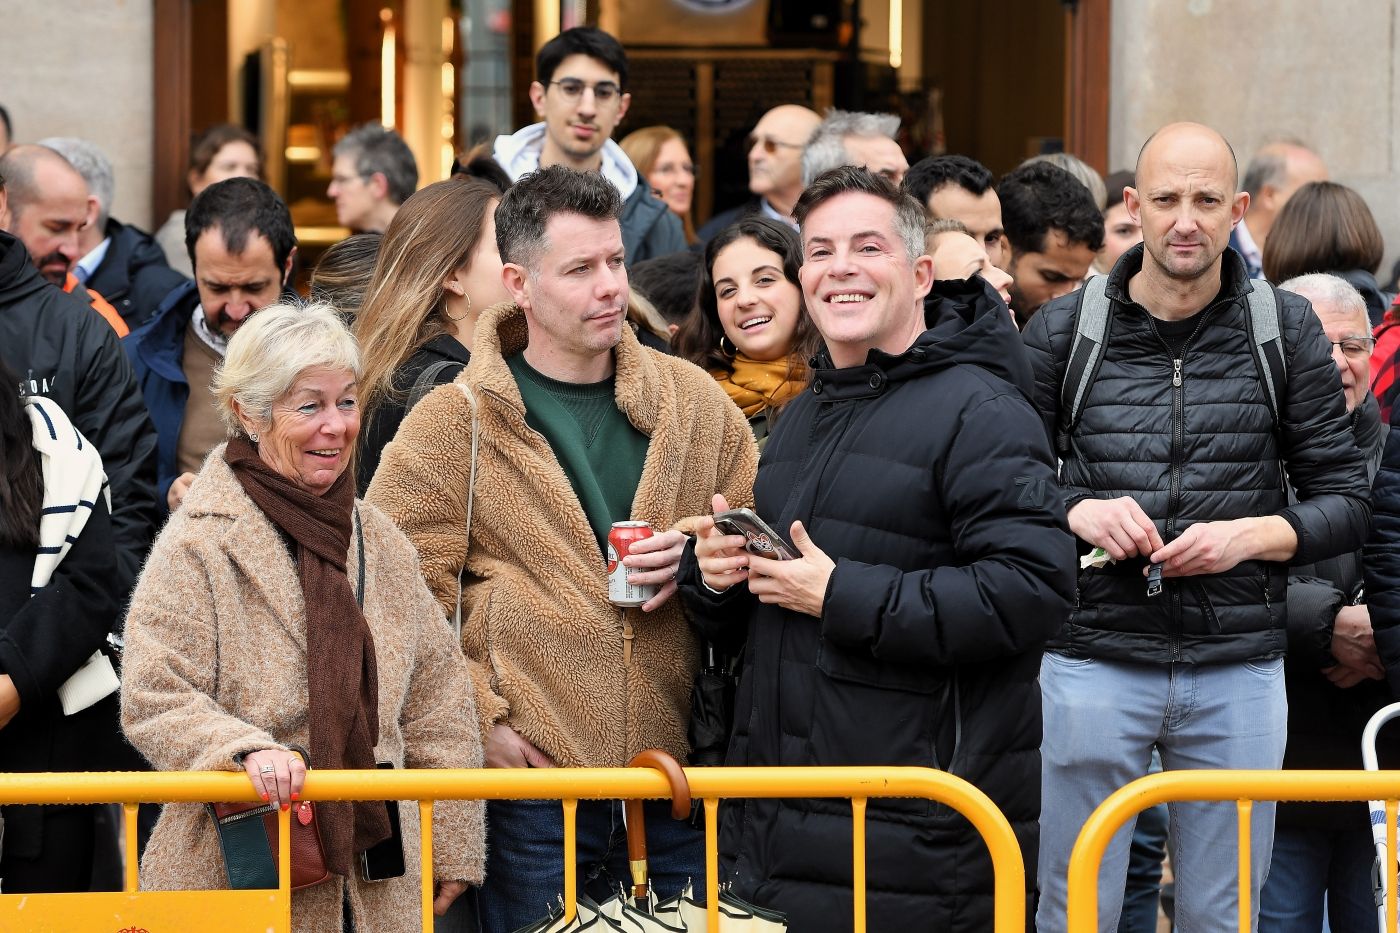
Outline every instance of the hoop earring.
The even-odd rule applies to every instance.
[[[443,314],[449,321],[456,322],[464,320],[471,316],[472,306],[472,301],[469,295],[462,295],[467,301],[466,309],[463,315],[459,317],[454,317],[449,314],[444,307]]]
[[[725,348],[726,335],[722,333],[719,340],[719,348],[721,353],[729,357],[737,356],[737,347],[730,340],[730,346],[734,349],[730,350]]]

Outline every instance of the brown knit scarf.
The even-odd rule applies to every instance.
[[[313,767],[336,769],[375,769],[374,750],[379,734],[376,654],[372,635],[360,609],[346,571],[354,509],[354,470],[346,470],[323,496],[306,491],[265,464],[250,441],[240,434],[227,443],[225,458],[246,493],[265,515],[294,540],[306,615],[306,664],[309,698],[310,751]],[[319,802],[316,810],[328,869],[349,877],[355,855],[391,835],[385,803],[377,801]]]

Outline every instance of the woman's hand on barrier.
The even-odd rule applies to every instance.
[[[264,749],[250,753],[243,758],[243,765],[256,791],[266,801],[287,810],[291,801],[298,799],[303,789],[307,768],[300,755],[296,752],[279,749]]]
[[[0,675],[0,729],[4,729],[20,710],[21,699],[10,675]]]
[[[722,592],[734,585],[747,579],[749,555],[744,548],[746,541],[743,535],[725,535],[716,528],[712,516],[703,516],[698,521],[696,527],[695,555],[705,585],[713,591]],[[724,495],[714,494],[712,504],[715,515],[730,509]]]
[[[469,887],[466,882],[458,880],[449,880],[447,881],[438,881],[435,897],[433,903],[433,911],[436,916],[444,916],[452,903]]]
[[[484,751],[485,765],[492,768],[549,768],[556,767],[555,762],[512,728],[504,723],[496,723],[488,734]]]

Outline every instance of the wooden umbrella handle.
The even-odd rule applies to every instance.
[[[642,801],[629,799],[624,804],[626,817],[629,866],[633,882],[633,898],[640,904],[645,904],[648,892],[648,879],[645,822]],[[628,767],[651,767],[661,771],[667,778],[671,786],[672,816],[678,820],[688,818],[691,808],[691,794],[683,769],[671,755],[659,749],[644,749],[630,760]]]

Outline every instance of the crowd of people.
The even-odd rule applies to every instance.
[[[0,148],[0,673],[0,767],[11,770],[243,771],[262,801],[318,828],[327,875],[292,896],[297,930],[411,930],[418,893],[418,809],[385,801],[305,803],[307,769],[619,767],[647,747],[701,763],[690,712],[702,656],[733,657],[738,689],[715,760],[736,766],[923,765],[971,780],[1009,818],[1023,853],[1029,922],[1045,933],[1066,928],[1067,860],[1082,823],[1110,793],[1153,768],[1358,768],[1362,724],[1400,690],[1400,434],[1391,439],[1400,307],[1376,278],[1385,248],[1370,208],[1302,140],[1274,140],[1241,166],[1222,134],[1192,122],[1160,127],[1130,169],[1103,177],[1069,154],[1037,156],[998,178],[970,156],[905,154],[895,116],[783,105],[757,116],[747,150],[751,199],[695,224],[693,141],[662,125],[611,140],[631,101],[626,51],[607,32],[580,26],[543,46],[529,96],[540,121],[460,157],[451,178],[420,187],[412,152],[392,129],[362,125],[337,143],[328,194],[350,236],[324,252],[299,298],[297,236],[286,202],[262,180],[259,141],[239,126],[211,127],[191,146],[190,203],[151,236],[110,216],[116,181],[100,147],[67,136]],[[540,919],[563,891],[564,814],[554,801],[457,801],[433,809],[437,929],[512,933]],[[1251,812],[1250,903],[1258,930],[1348,932],[1375,926],[1365,805],[1257,804]],[[722,882],[805,933],[847,929],[851,913],[850,812],[841,800],[734,800],[721,808]],[[869,929],[990,930],[994,887],[989,852],[969,822],[928,800],[869,801]],[[1170,852],[1179,930],[1233,930],[1238,910],[1236,822],[1229,804],[1181,803],[1148,811],[1112,840],[1099,881],[1100,930],[1155,930],[1163,861]],[[119,857],[103,807],[5,807],[0,882],[4,893],[110,889]],[[205,807],[177,803],[143,814],[141,881],[152,890],[238,886],[244,870]],[[629,877],[620,802],[580,801],[576,835],[582,888],[601,901]],[[650,874],[657,895],[705,891],[703,832],[647,803]],[[652,527],[619,561],[640,605],[609,599],[610,530],[620,521]],[[792,550],[779,560],[714,518],[737,507],[753,510]],[[1382,764],[1400,763],[1400,741],[1382,742]]]

